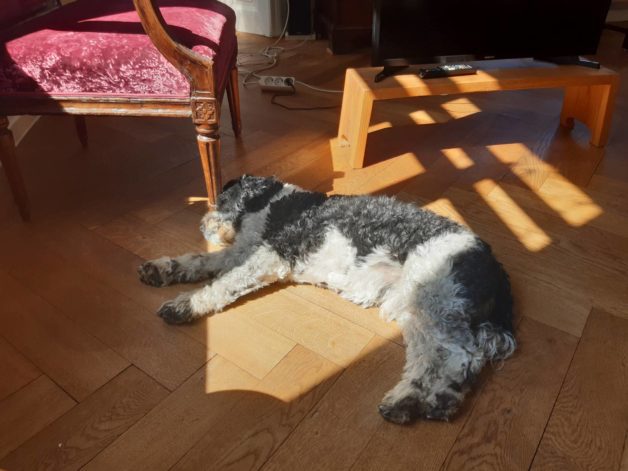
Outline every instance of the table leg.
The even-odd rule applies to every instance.
[[[587,86],[569,86],[565,88],[565,93],[561,115],[561,124],[569,129],[573,128],[574,123],[574,119],[581,121],[588,127],[591,133],[591,145],[598,147],[602,147],[607,143],[615,97],[617,89],[617,82],[616,80],[608,84]]]
[[[358,169],[364,167],[364,159],[368,130],[374,101],[372,92],[359,75],[354,69],[348,69],[346,73],[344,90],[338,135],[338,142],[343,147],[349,147],[349,156],[350,162],[353,168]]]

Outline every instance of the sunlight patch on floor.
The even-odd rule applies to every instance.
[[[208,200],[208,198],[207,197],[203,197],[191,196],[186,198],[186,204],[188,205],[192,205],[199,202],[207,202]]]
[[[462,148],[450,148],[440,150],[443,154],[451,163],[456,169],[462,170],[467,169],[473,166],[474,162]]]
[[[257,384],[258,380],[247,373],[243,370],[234,366],[223,358],[217,355],[209,360],[204,367],[205,369],[205,393],[209,394],[223,391],[240,390],[253,390]]]
[[[376,123],[369,126],[368,131],[369,133],[374,132],[393,127],[393,124],[389,121],[384,121],[382,122]]]
[[[446,110],[438,111],[432,110],[428,111],[424,110],[417,110],[409,113],[408,116],[415,124],[430,124],[443,123],[449,121],[453,118]]]
[[[544,183],[536,194],[549,206],[561,216],[570,226],[579,227],[585,225],[600,216],[604,213],[603,209],[597,204],[581,189],[569,181],[558,173],[553,175]]]
[[[469,226],[469,225],[462,215],[455,207],[451,201],[447,198],[440,198],[436,200],[423,205],[422,207],[426,209],[430,210],[442,216],[448,217],[464,225]]]
[[[532,252],[537,252],[548,246],[552,243],[551,237],[544,232],[510,196],[497,184],[490,193],[491,197],[487,197],[480,191],[478,191],[479,196],[483,199],[487,206],[489,206],[501,221],[512,233],[523,246],[528,250]],[[482,184],[478,182],[472,186],[476,187]],[[494,196],[498,199],[491,198]]]
[[[600,216],[603,212],[602,208],[591,199],[583,190],[563,176],[558,169],[546,162],[523,143],[515,143],[511,144],[488,146],[489,151],[501,162],[510,165],[512,173],[537,197],[554,213],[558,215],[568,224],[575,227],[579,227],[588,223]],[[525,166],[519,163],[525,158]]]
[[[520,161],[523,156],[532,152],[527,146],[522,143],[506,143],[504,144],[499,144],[486,146],[487,150],[500,162],[507,165],[513,165]],[[538,159],[540,163],[543,160]]]
[[[429,170],[423,165],[419,160],[414,152],[407,152],[386,160],[388,164],[383,171],[376,173],[367,180],[365,186],[369,188],[370,192],[377,192],[402,183],[412,178],[425,173]],[[359,193],[364,193],[361,188]]]
[[[472,115],[477,113],[482,110],[476,105],[468,98],[460,97],[447,101],[441,105],[442,109],[455,118],[460,118]]]

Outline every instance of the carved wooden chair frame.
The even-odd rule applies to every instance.
[[[7,116],[22,115],[70,114],[76,116],[76,127],[81,142],[86,146],[87,138],[84,115],[156,116],[161,117],[191,117],[196,129],[198,146],[207,190],[209,205],[213,205],[222,187],[219,158],[220,146],[219,126],[220,122],[220,104],[215,94],[213,60],[195,52],[177,42],[168,34],[164,19],[155,0],[132,0],[145,31],[159,52],[185,76],[190,84],[190,98],[131,99],[122,97],[31,97],[4,99],[0,102],[0,156],[20,213],[24,220],[30,219],[30,207],[26,190],[17,162],[13,137],[9,129]],[[238,84],[238,72],[236,66],[231,70],[226,89],[234,133],[239,137],[241,130],[241,123]]]

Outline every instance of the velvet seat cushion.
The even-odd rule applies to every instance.
[[[185,77],[158,52],[144,31],[131,0],[80,0],[0,34],[0,96],[106,96],[168,98],[189,96],[190,86]],[[235,32],[235,13],[227,6],[215,0],[157,0],[170,34],[175,40],[195,51],[214,59],[214,77],[217,96],[221,96],[237,53],[237,42]]]

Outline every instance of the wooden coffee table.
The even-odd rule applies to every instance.
[[[607,141],[614,101],[619,82],[618,74],[606,68],[594,69],[576,66],[556,66],[543,64],[531,67],[510,67],[482,70],[472,75],[422,80],[416,74],[396,75],[375,84],[374,77],[382,68],[347,68],[337,144],[347,148],[352,168],[363,168],[367,136],[374,101],[424,96],[473,93],[495,91],[552,88],[563,88],[565,92],[560,119],[562,126],[573,128],[575,119],[584,123],[591,132],[591,145],[598,147],[604,146]]]

